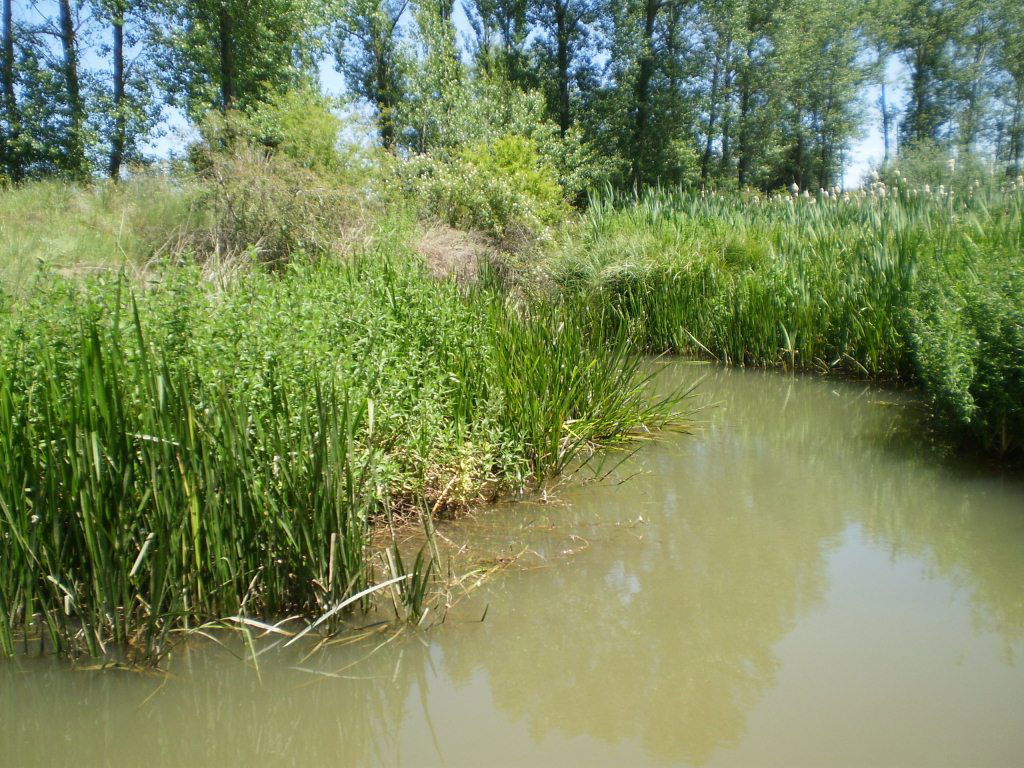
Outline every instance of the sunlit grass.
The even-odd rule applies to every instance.
[[[144,659],[162,653],[174,632],[207,621],[237,616],[271,620],[293,614],[314,620],[381,577],[372,566],[371,531],[402,509],[441,512],[484,501],[552,474],[599,446],[666,423],[674,405],[650,394],[628,335],[622,329],[596,330],[587,308],[544,299],[515,305],[487,281],[468,292],[453,282],[433,280],[403,246],[403,232],[383,227],[375,246],[348,262],[294,263],[278,274],[252,268],[225,284],[210,283],[197,268],[174,266],[146,286],[115,276],[41,280],[31,295],[9,301],[0,318],[0,623],[0,651],[13,654],[19,641],[42,637],[59,652],[101,654],[116,649]],[[411,616],[423,609],[433,553],[402,564],[393,550],[390,575],[408,573],[400,592]]]
[[[607,326],[628,325],[631,335],[650,350],[688,352],[739,365],[775,365],[919,382],[935,406],[940,425],[982,447],[1005,455],[1019,448],[1024,437],[1024,264],[1024,193],[986,189],[963,199],[905,191],[839,197],[755,199],[652,192],[637,198],[595,200],[580,226],[574,229],[545,269],[561,289],[603,308]]]

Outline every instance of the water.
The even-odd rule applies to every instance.
[[[673,364],[666,376],[686,381],[711,371],[701,388],[717,401],[698,433],[648,445],[604,483],[559,489],[557,503],[511,504],[441,532],[492,559],[520,555],[514,564],[460,601],[441,627],[387,641],[383,633],[303,660],[299,654],[267,653],[257,669],[210,644],[176,656],[169,675],[76,671],[49,659],[0,664],[0,764],[18,766],[311,764],[390,765],[1012,766],[1024,764],[1024,481],[989,470],[940,462],[919,440],[914,408],[905,397],[855,384]]]

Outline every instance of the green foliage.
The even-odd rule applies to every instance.
[[[556,172],[540,155],[534,141],[523,136],[509,135],[484,144],[470,145],[446,162],[427,155],[398,166],[407,190],[419,204],[424,215],[437,218],[455,227],[479,230],[500,238],[512,234],[541,235],[548,228],[563,220],[568,211]]]
[[[672,404],[651,399],[625,334],[596,335],[584,308],[537,300],[521,310],[486,285],[467,293],[455,283],[434,281],[401,245],[406,233],[402,226],[380,230],[372,248],[349,262],[293,263],[276,276],[256,268],[225,283],[208,282],[196,268],[174,267],[145,289],[111,277],[77,282],[49,278],[31,296],[3,305],[0,322],[0,572],[0,652],[10,654],[19,635],[45,635],[60,652],[100,654],[110,640],[144,658],[163,653],[177,629],[228,616],[318,616],[372,582],[370,530],[379,517],[406,509],[452,509],[555,473],[599,444],[622,439],[634,430],[664,423]],[[411,609],[422,607],[430,560],[417,559],[404,594]]]
[[[199,141],[189,146],[189,159],[194,169],[201,170],[209,165],[214,154],[244,146],[282,156],[296,165],[324,176],[354,178],[361,166],[369,162],[369,152],[354,143],[342,141],[340,135],[346,124],[333,112],[334,103],[312,88],[301,88],[274,95],[267,102],[255,104],[250,110],[208,111],[199,125]]]
[[[918,377],[948,427],[968,441],[975,442],[985,450],[998,454],[1009,454],[1024,448],[1024,301],[1024,272],[1020,263],[1000,252],[1002,245],[991,230],[973,244],[969,261],[942,269],[922,270],[920,286],[911,311],[911,338]],[[1020,232],[1000,233],[1019,245]]]
[[[339,150],[340,134],[344,123],[332,111],[332,103],[316,90],[308,87],[292,90],[275,96],[265,105],[258,106],[249,117],[252,133],[249,141],[271,148],[305,168],[323,173],[338,173],[346,166]]]
[[[183,109],[197,121],[211,108],[248,110],[273,98],[274,94],[286,92],[312,81],[314,52],[321,46],[315,31],[322,20],[326,5],[320,0],[198,0],[183,4],[168,4],[165,9],[167,25],[162,33],[160,42],[170,65],[164,72],[173,103]]]
[[[1024,201],[1019,193],[979,190],[960,199],[908,190],[880,199],[875,192],[844,198],[777,198],[770,201],[651,193],[637,200],[595,200],[579,229],[545,268],[563,289],[605,309],[605,322],[616,328],[623,323],[652,353],[673,350],[709,356],[733,364],[773,365],[917,381],[935,408],[938,423],[951,435],[997,454],[1012,454],[1024,447],[1024,308],[1019,255],[1024,236]]]
[[[357,188],[336,184],[281,155],[239,145],[232,151],[211,153],[207,167],[201,172],[197,206],[211,221],[210,230],[196,232],[198,256],[213,254],[228,258],[252,255],[265,262],[280,263],[304,254],[310,257],[345,254],[354,233],[373,218],[373,214]]]
[[[562,219],[567,212],[564,207],[562,191],[553,168],[540,156],[535,142],[522,136],[511,135],[502,137],[488,145],[478,145],[465,149],[462,156],[469,163],[477,167],[485,174],[496,176],[505,176],[511,184],[536,203],[539,218],[546,223],[552,224]]]
[[[545,117],[543,97],[537,92],[524,92],[503,81],[485,77],[470,82],[454,76],[447,81],[447,95],[434,101],[429,99],[414,112],[422,128],[406,130],[425,149],[395,167],[402,188],[411,193],[423,212],[457,226],[476,228],[500,237],[512,230],[537,235],[566,215],[565,200],[579,200],[587,190],[605,182],[610,167],[576,129],[561,135],[557,126]]]
[[[902,149],[895,162],[881,172],[882,179],[891,186],[898,186],[914,189],[924,189],[926,185],[935,192],[941,187],[959,194],[969,193],[978,184],[987,188],[996,186],[1000,180],[993,178],[991,165],[986,166],[977,156],[961,154],[954,155],[949,148],[926,140]]]
[[[338,70],[343,74],[350,89],[372,105],[376,113],[379,134],[384,148],[393,152],[397,141],[397,119],[408,83],[408,71],[411,67],[408,53],[400,44],[399,24],[407,6],[406,0],[347,0],[342,5],[342,17],[335,27],[333,43]]]

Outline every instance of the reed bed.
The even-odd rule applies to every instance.
[[[403,233],[385,228],[370,247],[349,261],[293,262],[274,273],[255,267],[217,285],[195,268],[176,265],[146,286],[112,275],[70,280],[51,274],[25,296],[4,299],[0,316],[0,652],[10,655],[34,641],[68,655],[123,653],[134,659],[157,659],[180,631],[220,618],[271,621],[293,615],[313,622],[345,602],[393,577],[411,616],[421,610],[433,560],[428,548],[413,563],[394,550],[387,570],[373,566],[373,528],[406,510],[442,514],[554,474],[594,449],[672,420],[675,401],[652,395],[625,329],[595,329],[590,309],[561,299],[514,304],[487,279],[468,292],[453,281],[437,281],[403,248]]]
[[[780,366],[917,382],[934,405],[937,425],[962,442],[1004,456],[1021,453],[1024,429],[1024,189],[979,189],[957,198],[947,191],[887,189],[880,183],[866,192],[842,195],[822,191],[816,196],[719,196],[653,191],[638,197],[605,196],[597,200],[544,267],[561,291],[603,309],[603,323],[610,328],[622,326],[647,350],[694,353],[736,365]]]

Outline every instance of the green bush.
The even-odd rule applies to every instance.
[[[912,338],[917,375],[940,416],[953,432],[991,452],[1006,455],[1024,448],[1024,271],[1022,264],[981,253],[970,267],[949,280],[949,272],[925,272],[912,311]]]
[[[963,196],[978,187],[991,188],[998,185],[999,180],[994,177],[991,170],[977,156],[964,154],[954,155],[949,147],[922,140],[910,146],[902,148],[898,155],[888,168],[882,170],[880,177],[888,186],[922,191],[928,188],[934,193],[940,189],[951,190]]]
[[[194,233],[193,247],[200,257],[232,258],[249,254],[264,262],[280,263],[302,254],[312,257],[345,254],[378,214],[360,189],[337,184],[329,175],[320,174],[295,163],[289,157],[238,144],[233,150],[211,153],[206,167],[200,175],[201,184],[196,205],[211,220],[208,228]]]
[[[340,169],[339,137],[343,122],[332,113],[330,101],[310,88],[283,93],[247,111],[231,110],[225,113],[218,110],[209,110],[199,125],[199,140],[189,147],[189,159],[194,169],[203,170],[207,167],[213,154],[235,150],[239,144],[262,149],[268,153],[278,153],[287,157],[298,166],[319,172],[334,171]]]
[[[524,234],[533,237],[542,236],[548,228],[563,220],[569,211],[555,169],[541,157],[534,141],[524,136],[507,135],[488,143],[477,143],[463,149],[447,160],[437,156],[422,156],[398,165],[399,177],[404,188],[417,204],[424,215],[436,218],[454,227],[479,230],[499,238]]]

